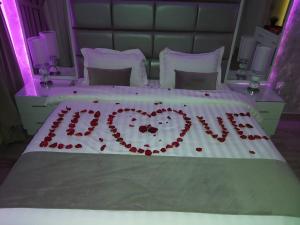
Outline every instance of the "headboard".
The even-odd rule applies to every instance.
[[[222,66],[222,77],[224,78],[225,72],[233,51],[231,47],[234,41],[238,25],[238,17],[242,0],[193,1],[193,0],[182,1],[150,0],[68,0],[68,9],[70,29],[74,60],[78,77],[82,77],[83,72],[83,58],[79,50],[84,47],[93,48],[106,48],[119,50],[123,50],[137,48],[141,49],[147,59],[146,66],[149,79],[159,79],[159,52],[166,47],[173,50],[191,53],[200,53],[212,51],[222,46],[226,46]]]

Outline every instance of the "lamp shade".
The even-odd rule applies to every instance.
[[[55,31],[46,31],[42,32],[39,32],[39,36],[45,41],[46,46],[49,58],[52,56],[59,58],[59,54],[57,42],[56,33]]]
[[[253,60],[251,66],[251,70],[258,73],[258,74],[265,75],[266,75],[267,71],[269,70],[274,52],[274,49],[270,47],[266,46],[257,46],[254,55]]]
[[[43,39],[41,37],[37,36],[35,36],[28,38],[27,41],[30,54],[32,61],[32,63],[35,68],[39,68],[40,66],[41,65],[47,63],[49,58],[48,57],[48,53],[46,49],[45,51],[45,43]]]
[[[256,45],[256,41],[254,37],[250,36],[242,36],[241,38],[238,55],[238,61],[243,60],[247,60],[250,64]]]

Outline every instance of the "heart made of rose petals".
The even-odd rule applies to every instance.
[[[143,153],[148,156],[165,152],[170,149],[178,148],[183,139],[186,134],[190,129],[191,125],[192,125],[191,120],[182,110],[177,110],[170,108],[164,108],[158,109],[149,113],[144,111],[133,108],[129,109],[130,108],[121,108],[114,112],[109,115],[107,119],[107,124],[113,136],[119,144],[127,148],[130,152],[137,153]],[[152,118],[150,117],[155,117],[162,114],[167,114],[169,117],[168,113],[172,112],[178,115],[184,122],[184,126],[182,130],[179,130],[179,136],[172,141],[159,149],[148,149],[150,148],[145,149],[135,146],[129,143],[128,140],[124,140],[118,128],[114,123],[115,119],[121,114],[127,112],[133,112],[138,114],[143,117]],[[138,134],[144,135],[141,133],[137,129]]]

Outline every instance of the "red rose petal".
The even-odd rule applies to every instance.
[[[48,136],[44,138],[45,143],[46,142],[50,142],[52,139],[53,138]]]
[[[147,127],[145,126],[140,126],[139,128],[139,132],[144,133],[147,131]]]
[[[252,128],[254,127],[250,124],[249,124],[244,125],[248,128]]]
[[[120,133],[119,134],[118,132],[114,134],[115,139],[116,138],[119,138],[121,136]]]
[[[86,136],[90,135],[92,133],[89,131],[87,131],[83,134]]]
[[[55,133],[51,132],[47,135],[50,137],[55,137],[57,135]]]
[[[199,147],[197,148],[196,149],[197,152],[202,152],[203,150],[203,149]]]
[[[144,153],[146,151],[143,149],[139,148],[138,151],[138,153]]]
[[[156,133],[158,130],[158,128],[154,127],[149,127],[148,130],[148,132],[152,133]]]
[[[57,143],[53,143],[48,147],[53,148],[57,147]]]
[[[72,119],[71,122],[76,124],[77,122],[78,124],[78,119]]]
[[[225,142],[225,138],[218,138],[217,140],[220,142]]]
[[[82,136],[84,135],[80,132],[79,132],[74,135],[76,136]]]
[[[64,144],[60,143],[59,145],[58,143],[58,149],[60,149],[64,148]]]
[[[40,142],[39,146],[42,147],[46,147],[45,144],[45,142],[43,141],[41,142]]]
[[[166,152],[166,148],[161,148],[160,151],[162,152]]]
[[[244,134],[243,131],[239,131],[237,132],[239,135],[243,135]]]
[[[128,150],[131,152],[135,152],[133,153],[137,152],[137,148],[136,147],[132,147]]]
[[[180,145],[179,142],[176,141],[171,144],[175,147],[178,147]]]
[[[65,146],[66,149],[70,149],[74,146],[71,144],[69,144]]]
[[[248,135],[248,139],[250,140],[254,140],[256,138],[252,135]]]
[[[150,150],[146,150],[145,153],[146,156],[151,156],[152,155],[152,151]]]
[[[100,149],[101,151],[105,151],[104,150],[106,147],[106,145],[102,145]]]
[[[95,112],[94,117],[98,118],[98,116],[99,118],[101,114],[100,111],[96,111],[98,112]]]
[[[82,145],[81,144],[77,144],[76,143],[75,148],[82,148]]]

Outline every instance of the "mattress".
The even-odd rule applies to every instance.
[[[258,124],[259,115],[255,110],[252,102],[244,97],[229,91],[197,91],[120,87],[82,88],[66,90],[65,96],[50,95],[46,104],[54,104],[63,100],[34,137],[0,189],[0,217],[4,224],[92,224],[258,224],[300,224],[300,195],[299,182],[275,147]]]

